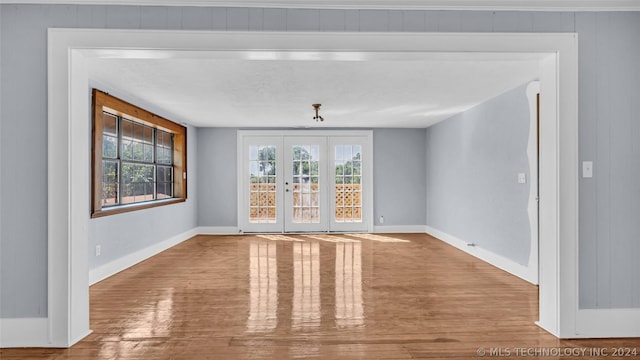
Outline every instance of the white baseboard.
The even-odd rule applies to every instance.
[[[423,225],[396,225],[382,226],[376,225],[378,226],[374,226],[374,233],[425,233],[427,228]]]
[[[550,334],[558,338],[560,338],[560,335],[555,331],[551,329],[556,327],[550,327],[545,324],[540,322],[541,321],[535,321],[534,324]]]
[[[134,265],[176,245],[198,234],[198,228],[194,228],[170,238],[166,240],[135,252],[127,255],[103,265],[89,271],[89,284],[92,285]]]
[[[46,346],[57,347],[50,343],[48,331],[48,318],[2,318],[0,321],[0,348],[25,347],[41,347]]]
[[[476,246],[468,246],[468,242],[465,241],[429,226],[426,226],[426,233],[467,253],[492,265],[509,273],[519,277],[537,286],[537,270],[532,270],[528,267],[515,262],[502,256]]]
[[[576,336],[570,337],[583,338],[608,338],[631,337],[640,337],[640,309],[586,309],[582,310],[578,310],[576,316]]]
[[[198,227],[195,229],[198,235],[238,235],[242,234],[238,227],[228,226],[211,226],[207,227]]]

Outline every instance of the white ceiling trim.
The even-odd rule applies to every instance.
[[[201,6],[234,7],[287,8],[312,9],[369,9],[392,10],[449,10],[500,11],[640,11],[640,0],[488,0],[484,1],[480,0],[0,0],[0,4],[64,4],[87,5],[124,5],[147,6]]]

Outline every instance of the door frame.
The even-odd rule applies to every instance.
[[[372,154],[364,157],[363,164],[363,174],[362,178],[364,190],[362,193],[363,209],[363,223],[365,227],[364,231],[369,232],[373,232],[373,163],[373,130],[321,130],[237,130],[237,174],[238,178],[237,185],[237,210],[239,233],[244,233],[246,229],[251,229],[252,227],[248,222],[244,206],[247,201],[245,189],[248,185],[246,177],[244,175],[245,165],[244,153],[245,139],[252,137],[262,138],[275,137],[277,136],[282,138],[298,136],[303,137],[329,137],[333,138],[344,137],[360,137],[365,139],[363,146],[363,154]],[[327,222],[328,230],[333,231],[330,227],[331,219],[327,217]],[[280,232],[286,231],[284,226]],[[332,206],[327,206],[328,211]]]

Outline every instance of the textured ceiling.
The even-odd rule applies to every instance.
[[[119,52],[91,59],[89,67],[93,84],[116,95],[120,93],[142,105],[151,105],[151,110],[195,126],[212,127],[426,127],[538,77],[540,54],[494,54],[472,53],[442,54],[402,54],[320,53],[219,53],[185,52],[177,53]],[[326,121],[317,124],[313,119],[312,103],[322,103],[320,113]]]

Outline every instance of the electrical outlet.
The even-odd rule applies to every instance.
[[[526,173],[518,173],[517,178],[519,184],[525,184],[526,182]]]
[[[384,216],[380,216],[379,219],[379,223],[382,224],[384,223]]]
[[[101,254],[101,245],[96,245],[95,250],[95,256],[100,256]]]
[[[593,162],[591,161],[583,161],[582,163],[583,169],[583,178],[592,178],[593,176]]]

